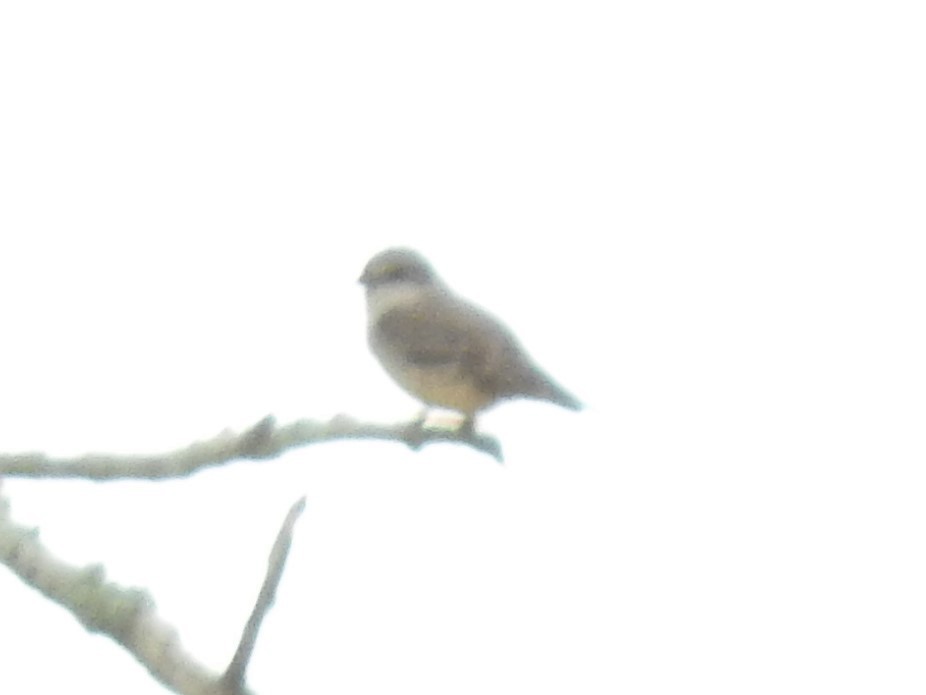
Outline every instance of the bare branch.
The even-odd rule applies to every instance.
[[[222,679],[230,692],[237,692],[243,688],[245,681],[245,672],[250,661],[262,622],[274,600],[277,588],[281,579],[291,544],[294,526],[305,507],[305,497],[301,497],[290,509],[281,527],[268,560],[268,569],[256,603],[247,623],[235,654]]]
[[[327,422],[302,419],[279,427],[272,416],[268,416],[241,433],[224,432],[213,438],[164,454],[147,456],[91,454],[81,457],[56,459],[40,453],[0,455],[0,475],[36,478],[79,478],[99,480],[124,479],[168,479],[188,476],[202,469],[241,459],[266,459],[275,457],[290,449],[312,444],[341,440],[379,440],[400,442],[416,450],[425,444],[443,442],[464,444],[502,460],[501,447],[495,438],[470,431],[421,427],[417,422],[392,425],[358,422],[346,416],[338,416]]]
[[[57,559],[40,543],[37,530],[16,525],[9,517],[9,503],[0,493],[0,562],[8,566],[22,581],[72,613],[88,631],[105,634],[124,647],[164,686],[183,695],[243,695],[248,692],[241,688],[229,692],[218,675],[210,672],[184,651],[175,630],[161,619],[156,613],[153,601],[143,590],[124,588],[106,580],[102,565],[75,568]]]

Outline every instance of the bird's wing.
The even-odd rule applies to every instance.
[[[524,396],[549,400],[574,409],[582,407],[578,401],[555,383],[535,365],[511,333],[500,321],[478,307],[442,292],[426,295],[414,302],[393,307],[381,316],[376,326],[381,338],[393,346],[401,346],[403,360],[419,366],[446,366],[457,370],[460,375],[469,379],[484,392],[499,397]]]
[[[394,307],[381,316],[375,328],[389,344],[402,346],[403,357],[409,362],[421,366],[452,365],[481,384],[488,385],[505,360],[519,352],[513,337],[501,323],[481,310],[458,299],[435,293],[426,296],[415,302]]]

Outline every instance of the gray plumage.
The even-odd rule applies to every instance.
[[[368,310],[368,340],[371,348],[389,374],[409,393],[427,404],[461,411],[469,417],[503,399],[522,397],[549,401],[574,410],[582,408],[580,402],[536,366],[512,334],[498,319],[454,294],[437,276],[429,264],[416,252],[406,249],[390,249],[379,254],[369,261],[359,281],[366,286]]]

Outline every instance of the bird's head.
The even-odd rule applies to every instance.
[[[421,255],[411,249],[399,248],[392,248],[379,253],[368,262],[358,281],[369,290],[394,285],[418,285],[423,286],[434,285],[437,281],[437,277],[430,265]]]

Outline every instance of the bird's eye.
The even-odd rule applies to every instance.
[[[406,269],[400,266],[394,266],[386,270],[385,277],[390,280],[399,280],[406,279],[408,276]]]

